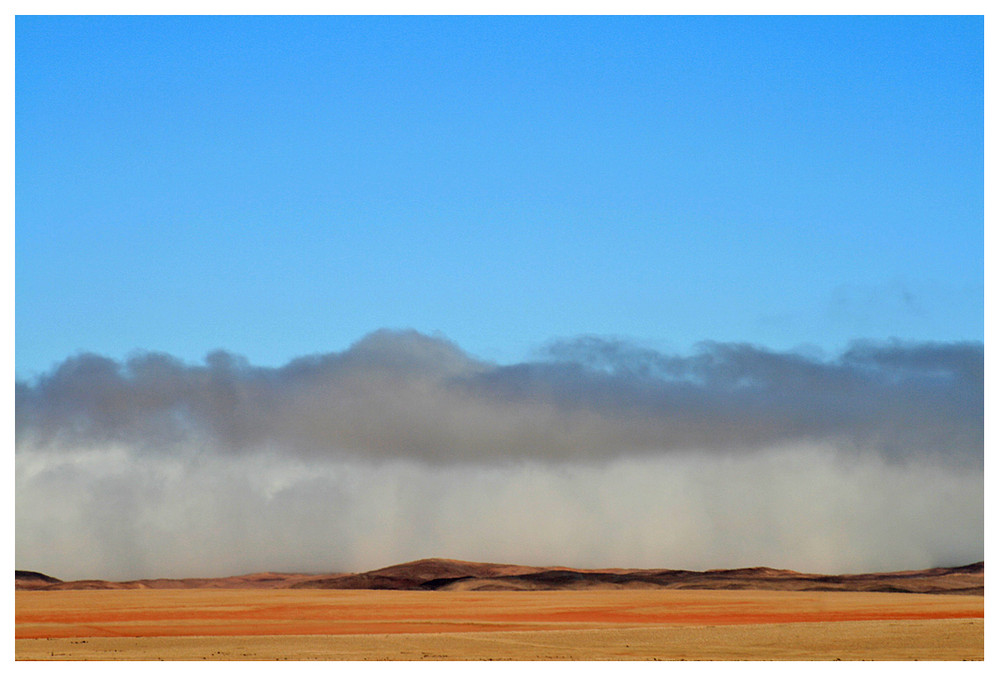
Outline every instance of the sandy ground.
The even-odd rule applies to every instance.
[[[984,597],[882,593],[689,590],[509,592],[433,592],[302,590],[98,590],[16,592],[16,659],[212,659],[475,660],[778,659],[982,660],[984,647]]]

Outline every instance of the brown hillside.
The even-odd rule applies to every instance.
[[[442,590],[484,591],[638,589],[698,589],[893,592],[984,595],[984,564],[980,562],[960,567],[864,574],[834,575],[810,574],[764,567],[699,571],[660,569],[608,569],[588,570],[563,567],[538,567],[433,558],[404,563],[362,573],[313,575],[264,572],[223,578],[157,579],[118,582],[95,580],[63,581],[35,572],[16,572],[15,587],[20,590],[144,589],[188,589],[211,588],[260,589],[296,588],[301,589]]]

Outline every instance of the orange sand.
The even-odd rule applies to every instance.
[[[15,636],[19,639],[40,638],[326,635],[532,631],[624,627],[732,625],[854,621],[977,619],[984,617],[984,597],[887,593],[681,590],[508,592],[433,592],[334,590],[100,590],[16,592]]]

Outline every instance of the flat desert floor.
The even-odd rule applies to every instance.
[[[882,593],[721,590],[620,590],[520,592],[454,592],[351,590],[199,590],[85,590],[16,592],[15,658],[19,660],[632,660],[982,660],[984,652],[984,600],[983,596]]]

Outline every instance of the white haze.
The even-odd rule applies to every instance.
[[[539,565],[707,569],[763,565],[824,573],[857,572],[967,563],[983,559],[983,478],[981,470],[922,462],[901,463],[854,450],[817,445],[747,453],[649,455],[596,463],[551,465],[528,461],[494,467],[460,466],[436,467],[404,460],[373,463],[291,458],[262,452],[239,458],[204,450],[154,460],[125,448],[98,452],[20,453],[16,463],[16,565],[66,579],[217,576],[268,570],[306,572],[359,571],[430,556]]]

